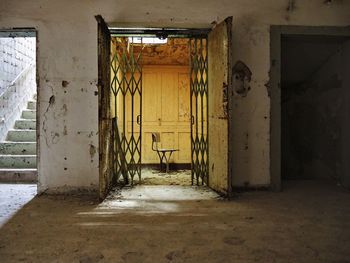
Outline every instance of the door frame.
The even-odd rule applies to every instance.
[[[117,25],[112,23],[108,27],[111,36],[126,36],[129,34],[135,36],[135,35],[144,36],[155,36],[153,35],[164,37],[164,35],[167,37],[182,37],[186,38],[197,37],[208,37],[209,33],[214,29],[210,28],[152,28],[132,27],[132,25],[128,25],[128,27],[118,27],[114,25]],[[228,149],[227,156],[228,160],[227,169],[227,190],[226,194],[229,198],[232,194],[233,187],[232,183],[233,153],[233,139],[231,129],[233,125],[233,118],[232,114],[233,106],[233,101],[231,96],[226,96],[228,97],[227,110],[227,118],[228,134],[227,143]],[[228,48],[228,53],[227,60],[228,58],[227,71],[229,74],[227,86],[225,90],[229,95],[232,89],[232,78],[231,80],[232,65],[232,17],[228,17],[221,23],[226,23],[227,28]],[[99,165],[103,164],[103,160],[99,160]],[[99,106],[101,103],[101,99],[99,96]],[[99,123],[101,121],[99,115]],[[101,140],[101,134],[99,139]],[[102,18],[99,14],[98,16]]]
[[[39,41],[38,30],[33,27],[17,27],[13,28],[8,28],[0,29],[0,37],[9,37],[13,38],[20,37],[35,37],[35,47],[36,51],[35,58],[35,63],[36,85],[37,102],[36,105],[36,170],[37,168],[36,177],[37,191],[39,194],[47,189],[40,188],[41,182],[41,169],[40,162],[41,158],[40,151],[40,122],[41,124],[40,117],[40,86],[39,63]]]
[[[270,77],[268,85],[271,103],[270,110],[270,169],[271,189],[275,191],[282,191],[281,180],[281,153],[281,92],[280,88],[281,80],[281,40],[282,36],[291,35],[310,35],[333,36],[350,36],[350,27],[334,26],[293,26],[271,25],[270,30]]]

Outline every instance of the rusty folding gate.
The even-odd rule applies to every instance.
[[[142,111],[142,69],[141,65],[142,53],[142,47],[139,52],[135,52],[133,43],[128,41],[126,37],[115,38],[112,44],[111,61],[112,78],[111,76],[111,94],[112,134],[112,163],[113,167],[112,172],[114,181],[118,182],[122,179],[123,183],[133,185],[136,175],[141,182],[141,149],[142,127],[141,121]]]
[[[190,50],[190,98],[191,120],[191,177],[192,185],[208,184],[208,176],[209,170],[208,153],[208,65],[207,38],[192,38],[189,40]]]
[[[230,117],[230,107],[222,107],[223,87],[224,82],[226,89],[232,89],[232,78],[230,68],[232,56],[231,42],[232,17],[227,18],[212,29],[174,29],[152,28],[145,29],[135,28],[109,28],[101,16],[97,14],[96,19],[98,23],[98,76],[99,98],[99,164],[100,198],[104,199],[112,187],[119,183],[128,184],[133,184],[136,176],[141,181],[142,103],[142,47],[136,53],[134,43],[129,41],[130,37],[140,37],[142,46],[142,37],[149,36],[161,38],[189,38],[190,56],[190,67],[189,74],[190,80],[191,140],[191,176],[193,185],[207,185],[219,192],[230,195],[232,191],[232,152],[230,141],[232,138],[228,135],[229,128],[232,124]],[[212,129],[208,125],[209,117],[208,110],[210,98],[210,111],[216,113],[210,116],[211,127],[221,127],[221,131],[215,131],[221,136],[228,137],[229,147],[223,147],[222,152],[218,152],[219,147],[211,143],[210,151],[214,153],[211,159],[216,162],[217,166],[210,169],[214,171],[209,177],[209,129],[211,135],[210,140],[219,141],[213,136]],[[219,60],[224,62],[217,66],[209,65],[208,58],[213,61]],[[209,69],[213,77],[208,80]],[[119,39],[116,44],[112,42],[114,38]],[[217,96],[207,97],[214,92]],[[227,106],[232,104],[230,97]],[[222,153],[222,158],[217,156]]]

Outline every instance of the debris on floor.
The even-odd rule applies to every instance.
[[[144,168],[143,170],[142,168],[141,179],[141,184],[144,185],[177,185],[190,186],[191,184],[191,170],[172,170],[167,173],[163,172],[161,172],[158,170],[148,168]],[[136,178],[135,183],[136,184],[140,184],[138,180]]]

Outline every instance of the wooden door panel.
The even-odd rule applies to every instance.
[[[178,118],[178,78],[177,74],[178,75],[176,71],[172,72],[162,72],[161,75],[162,76],[161,81],[161,119],[162,123],[175,122],[177,122]]]
[[[161,97],[161,88],[159,84],[161,81],[161,74],[157,72],[152,72],[148,71],[143,73],[143,102],[143,122],[146,126],[148,122],[157,122],[160,114],[160,109],[159,105]]]
[[[210,166],[209,186],[213,189],[226,195],[231,195],[232,191],[231,179],[231,171],[229,171],[229,164],[232,159],[228,147],[230,144],[229,140],[230,136],[229,132],[230,107],[232,107],[230,95],[232,91],[231,74],[231,50],[232,44],[231,39],[232,17],[219,24],[209,33],[208,40],[208,57],[209,65],[208,70],[210,74],[209,83],[209,92],[208,96],[209,110],[209,168]]]
[[[143,163],[158,163],[159,161],[156,153],[151,150],[152,145],[151,132],[159,132],[161,136],[162,145],[158,145],[163,148],[175,148],[181,150],[172,155],[171,162],[178,163],[190,163],[190,105],[189,100],[190,96],[189,75],[187,67],[171,66],[144,66],[143,73],[143,96],[142,101],[143,107],[143,120],[142,124],[143,134],[143,154],[142,159]]]
[[[110,117],[110,103],[111,91],[110,86],[111,78],[110,69],[111,71],[110,57],[111,41],[109,29],[102,16],[99,15],[95,17],[98,23],[98,95],[99,105],[98,109],[99,125],[99,197],[102,201],[106,196],[112,187],[112,178],[113,174],[112,167],[113,167],[112,158],[111,140],[113,139],[110,132],[112,124]]]
[[[191,159],[191,146],[189,142],[190,142],[190,132],[188,131],[186,132],[178,132],[178,135],[179,149],[181,149],[177,154],[177,159],[179,163],[189,163]],[[190,128],[186,129],[189,130],[189,129]]]
[[[188,73],[179,73],[178,76],[178,121],[181,122],[188,122],[190,119],[190,88],[189,90],[190,85],[189,81],[189,77]]]

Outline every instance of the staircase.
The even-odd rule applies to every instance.
[[[0,182],[37,182],[36,155],[36,94],[32,100],[28,101],[27,109],[23,110],[20,119],[16,120],[14,129],[8,131],[6,141],[0,143]]]

